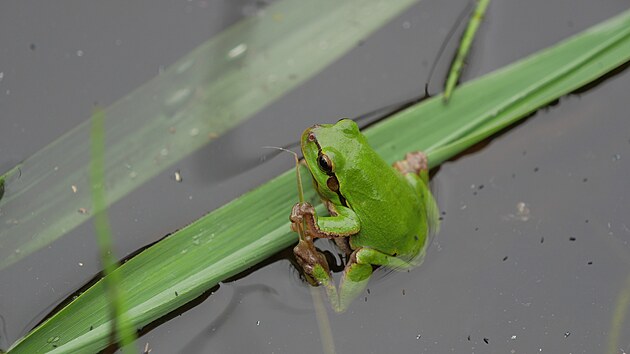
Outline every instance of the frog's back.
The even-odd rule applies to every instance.
[[[426,212],[421,197],[403,175],[388,164],[370,147],[357,152],[362,156],[356,156],[355,169],[347,171],[348,180],[356,183],[347,183],[347,186],[341,185],[341,191],[347,201],[349,207],[353,209],[360,219],[361,229],[359,233],[350,237],[351,248],[368,247],[391,255],[415,257],[425,245],[427,231]]]

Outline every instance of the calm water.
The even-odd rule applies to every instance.
[[[613,333],[620,333],[616,353],[630,352],[630,318],[615,328],[614,315],[625,298],[630,297],[630,187],[630,124],[627,107],[630,73],[626,70],[587,91],[562,98],[557,105],[544,109],[479,150],[443,165],[432,180],[444,218],[441,233],[435,238],[423,267],[408,273],[377,274],[364,297],[342,315],[328,314],[338,353],[426,352],[431,353],[607,353]],[[158,71],[258,6],[254,2],[155,1],[142,5],[113,2],[63,6],[10,1],[0,6],[0,173],[34,153],[88,117],[95,101],[106,106],[156,75]],[[421,93],[440,46],[467,1],[425,1],[404,13],[338,62],[219,141],[176,164],[185,181],[174,184],[171,170],[157,177],[113,206],[110,213],[120,256],[156,240],[291,167],[289,158],[277,158],[256,167],[250,164],[264,145],[280,146],[295,141],[305,126],[355,116]],[[218,291],[187,311],[147,333],[138,343],[149,343],[154,353],[193,352],[319,353],[323,351],[310,292],[286,256],[280,255],[276,260],[236,280],[221,285]],[[617,0],[583,1],[511,1],[493,2],[474,47],[464,79],[472,79],[510,63],[629,8],[630,4]],[[91,225],[85,223],[48,248],[0,273],[0,348],[6,348],[42,318],[49,310],[100,271]],[[429,86],[432,93],[438,91],[449,57],[442,58]],[[206,166],[230,162],[232,173],[216,177]]]

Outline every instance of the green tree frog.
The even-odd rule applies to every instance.
[[[375,267],[385,266],[397,269],[408,269],[421,263],[427,247],[429,231],[438,227],[437,206],[428,186],[428,165],[426,156],[420,152],[408,152],[405,159],[390,166],[371,148],[355,122],[349,119],[343,119],[334,124],[316,125],[305,130],[301,138],[301,147],[306,164],[313,178],[316,189],[328,211],[329,216],[319,216],[312,205],[306,202],[297,203],[290,214],[291,228],[300,234],[300,240],[294,251],[297,260],[310,282],[324,286],[333,309],[337,312],[344,312],[352,301],[363,292]],[[328,264],[323,254],[316,249],[313,242],[318,238],[332,239],[346,255],[347,259],[338,290],[331,277]]]

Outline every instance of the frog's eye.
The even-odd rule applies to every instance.
[[[333,167],[332,163],[330,159],[326,154],[320,153],[317,160],[319,166],[323,172],[329,175],[333,174]]]

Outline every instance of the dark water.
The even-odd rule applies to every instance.
[[[627,107],[630,73],[623,71],[592,89],[566,97],[498,137],[480,150],[443,165],[432,180],[445,219],[422,267],[409,273],[380,274],[369,286],[370,291],[343,315],[328,314],[338,353],[424,352],[429,353],[624,353],[630,351],[630,319],[615,319],[622,303],[630,297],[630,187],[630,126]],[[56,5],[7,2],[0,6],[0,168],[3,172],[89,117],[94,101],[106,106],[156,75],[158,71],[250,11],[255,2],[152,1],[143,5],[111,2]],[[354,116],[421,94],[440,45],[467,2],[424,1],[406,12],[339,61],[213,145],[176,164],[185,181],[174,184],[170,171],[157,177],[112,207],[110,213],[120,256],[128,254],[204,214],[292,166],[289,158],[275,158],[240,175],[236,172],[251,165],[261,145],[284,145],[295,140],[305,126]],[[310,292],[286,257],[277,260],[225,285],[203,302],[146,334],[138,343],[149,343],[154,353],[234,352],[313,353],[323,352]],[[584,1],[512,1],[493,2],[472,52],[464,79],[477,77],[519,59],[629,8],[630,4],[619,0]],[[100,270],[91,225],[86,223],[46,249],[0,273],[0,349],[9,346],[60,301]],[[228,158],[234,163],[233,173],[215,179],[206,168]],[[444,57],[428,87],[438,92],[449,57]],[[620,340],[611,345],[615,332]]]

